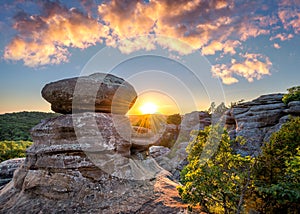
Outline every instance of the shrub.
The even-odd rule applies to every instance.
[[[282,101],[286,104],[287,104],[292,101],[300,101],[300,86],[297,86],[287,89],[288,93],[284,95]]]
[[[15,158],[21,157],[25,157],[25,152],[28,147],[32,145],[32,142],[28,141],[1,141],[0,144],[0,162],[10,159]]]
[[[254,185],[254,189],[252,194],[248,201],[256,202],[254,203],[249,203],[249,207],[263,213],[298,213],[295,211],[300,210],[300,133],[300,117],[293,119],[282,126],[280,130],[272,135],[269,143],[266,143],[262,149],[262,153],[257,159],[253,172]]]

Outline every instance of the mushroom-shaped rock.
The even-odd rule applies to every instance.
[[[100,73],[96,73],[88,76],[77,77],[58,81],[47,84],[42,90],[42,97],[51,103],[51,109],[55,112],[65,114],[84,112],[100,112],[107,113],[126,114],[129,109],[133,106],[137,97],[137,94],[134,88],[127,82],[123,79],[110,74]]]

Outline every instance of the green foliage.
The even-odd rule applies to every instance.
[[[300,210],[300,133],[300,117],[293,119],[282,126],[280,130],[272,135],[269,143],[266,143],[262,149],[262,153],[257,159],[253,172],[253,177],[255,185],[253,193],[249,198],[249,207],[263,213],[298,213],[295,211]]]
[[[181,119],[182,119],[180,114],[172,114],[174,115],[169,115],[166,120],[167,124],[171,124],[180,125],[181,121]]]
[[[0,141],[0,162],[10,159],[20,157],[25,157],[25,153],[26,149],[27,148],[32,145],[32,142],[26,141]]]
[[[54,117],[60,115],[58,114],[51,113],[37,112],[20,112],[16,113],[9,113],[1,115],[0,116],[0,141],[8,140],[11,141],[18,141],[22,140],[27,141],[31,141],[29,130],[39,123],[42,119],[44,119]]]
[[[286,104],[287,104],[292,101],[300,101],[300,86],[297,86],[287,89],[288,93],[284,95],[282,101]]]
[[[230,140],[227,132],[217,126],[212,127],[206,127],[204,131],[199,131],[198,137],[191,143],[187,149],[188,153],[188,158],[189,164],[185,167],[181,173],[181,180],[182,186],[178,187],[179,194],[183,200],[193,206],[200,204],[205,212],[222,213],[238,213],[243,210],[244,198],[251,185],[250,172],[251,167],[253,164],[253,158],[249,157],[250,156],[243,157],[238,154],[234,154],[230,146]]]

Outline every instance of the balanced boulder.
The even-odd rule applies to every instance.
[[[123,79],[110,74],[102,73],[97,73],[87,76],[77,77],[58,81],[47,84],[42,90],[42,97],[51,103],[51,108],[54,112],[66,114],[85,112],[97,112],[121,114],[126,114],[129,109],[133,106],[137,97],[137,93],[131,85]]]

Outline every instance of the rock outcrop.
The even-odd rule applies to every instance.
[[[44,121],[31,130],[34,143],[27,151],[27,156],[24,165],[16,171],[13,181],[4,187],[0,193],[0,211],[7,213],[26,212],[37,213],[41,212],[54,213],[64,212],[71,213],[177,213],[186,207],[181,203],[177,194],[176,183],[169,179],[170,174],[158,166],[154,159],[142,157],[139,153],[131,154],[130,132],[126,117],[121,115],[113,119],[113,115],[102,113],[87,113],[64,115]],[[161,187],[166,185],[173,195],[166,195]],[[171,206],[175,202],[181,206]]]
[[[179,137],[184,139],[189,140],[191,130],[203,130],[204,128],[205,127],[211,125],[212,121],[211,119],[211,115],[206,112],[202,111],[195,111],[184,115],[182,119],[182,121],[180,125],[180,130]]]
[[[103,214],[118,213],[182,213],[188,207],[180,201],[176,187],[178,183],[170,180],[171,174],[159,166],[153,157],[145,155],[145,150],[149,147],[136,147],[131,140],[131,128],[129,120],[126,116],[119,114],[88,112],[83,108],[81,113],[68,114],[45,120],[32,129],[31,133],[34,144],[27,150],[24,164],[15,171],[13,180],[0,190],[0,213],[99,213]],[[62,95],[64,91],[73,90],[74,85],[70,84],[71,90],[64,82],[60,89]],[[56,106],[57,109],[63,108],[60,112],[69,113],[68,107]],[[78,108],[85,105],[77,105]],[[55,100],[52,104],[57,104]]]
[[[25,159],[26,158],[14,158],[16,159],[12,159],[4,161],[0,163],[0,188],[1,190],[2,186],[8,183],[12,180],[14,172],[17,168],[18,168],[24,163]]]
[[[68,114],[82,112],[100,112],[122,114],[126,114],[135,102],[137,94],[133,87],[123,79],[110,74],[100,73],[96,73],[89,76],[85,76],[61,80],[47,84],[42,90],[42,97],[51,103],[51,109],[55,112],[64,114]]]
[[[290,116],[300,116],[300,101],[295,101],[291,102],[287,105],[282,102],[283,94],[270,94],[268,95],[263,95],[252,101],[248,102],[241,103],[231,109],[225,113],[225,125],[229,131],[231,138],[241,137],[246,140],[246,144],[241,145],[237,148],[237,152],[241,153],[243,155],[257,155],[260,153],[261,149],[260,149],[264,142],[268,142],[272,134],[280,129],[282,125],[288,120]]]

